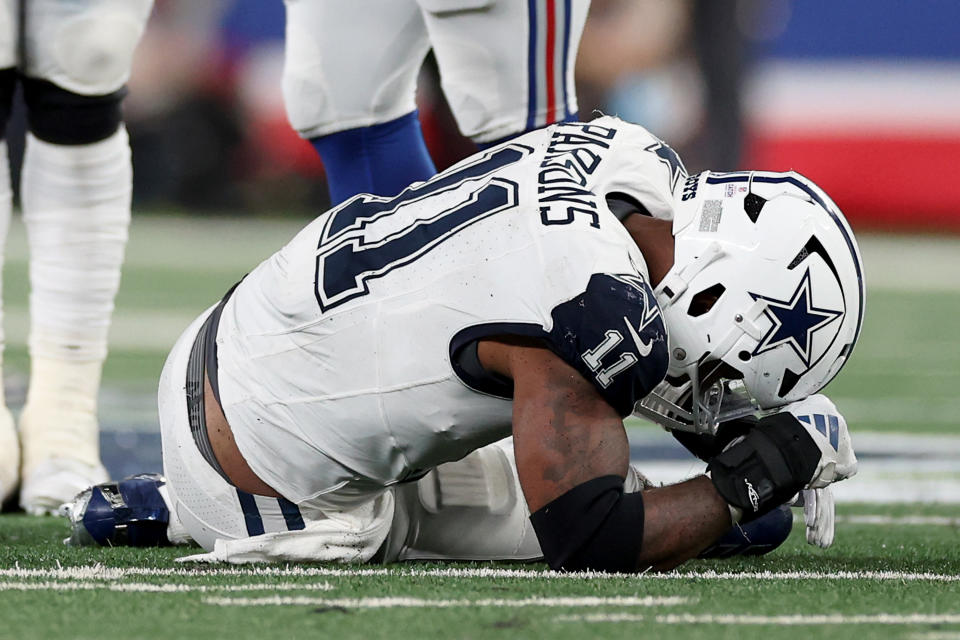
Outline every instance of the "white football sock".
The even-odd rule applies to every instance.
[[[28,501],[45,498],[29,486],[40,463],[61,458],[72,478],[83,475],[81,464],[89,466],[90,481],[105,479],[99,459],[99,432],[96,413],[101,368],[107,352],[107,336],[129,227],[132,178],[129,144],[124,127],[105,140],[88,145],[66,146],[47,143],[28,134],[22,181],[24,217],[30,247],[31,325],[30,337],[31,377],[20,428],[24,460],[22,502],[30,511]],[[71,499],[72,495],[48,495],[45,503]],[[66,492],[66,486],[46,481],[52,492]]]
[[[2,366],[0,366],[0,501],[6,500],[16,485],[19,474],[20,452],[19,443],[13,419],[5,403],[5,395],[2,377]],[[6,142],[0,139],[0,268],[2,268],[12,207],[12,191],[10,185],[9,167]],[[2,354],[4,343],[2,304],[2,286],[0,286],[0,365],[2,365]]]

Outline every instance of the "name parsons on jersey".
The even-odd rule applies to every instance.
[[[562,225],[572,223],[577,215],[587,216],[592,227],[599,228],[597,195],[586,188],[588,177],[596,171],[602,159],[600,151],[610,147],[609,141],[615,136],[617,129],[588,124],[571,123],[560,125],[554,130],[545,156],[539,167],[538,180],[539,208],[542,224],[547,225]]]

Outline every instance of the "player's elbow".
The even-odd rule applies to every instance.
[[[642,568],[639,563],[644,521],[642,493],[623,493],[623,479],[618,476],[604,476],[582,483],[533,513],[531,520],[538,537],[545,559],[552,569],[570,571],[635,572]]]

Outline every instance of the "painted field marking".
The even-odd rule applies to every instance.
[[[708,614],[699,614],[659,615],[654,618],[657,622],[667,624],[710,624],[733,625],[771,625],[790,626],[813,625],[860,624],[900,625],[907,624],[947,624],[960,623],[960,614],[882,614],[844,615],[839,614],[821,615],[785,615],[771,616],[722,614],[718,615]]]
[[[236,598],[206,597],[202,599],[203,603],[218,606],[237,606],[241,607],[264,606],[323,606],[348,609],[492,607],[518,608],[523,607],[590,607],[613,606],[638,607],[670,606],[696,603],[696,599],[675,596],[615,597],[534,597],[518,599],[432,599],[405,597],[359,598],[329,598],[273,596],[260,598]]]
[[[955,518],[939,516],[898,516],[900,517],[877,515],[852,515],[850,516],[840,516],[836,517],[836,522],[841,523],[881,525],[920,525],[947,526],[960,527],[960,518]]]
[[[672,614],[649,616],[625,613],[562,615],[555,619],[560,622],[587,622],[592,623],[613,622],[634,622],[653,621],[663,624],[701,624],[799,626],[824,625],[855,625],[868,624],[891,625],[930,624],[949,624],[960,623],[960,614],[913,614],[825,615],[814,615],[806,614],[770,616],[726,614]],[[930,638],[926,634],[922,638]]]
[[[713,570],[701,571],[674,572],[662,574],[647,573],[642,575],[592,572],[557,572],[546,570],[475,568],[470,569],[452,568],[413,570],[409,569],[383,568],[272,567],[202,569],[133,567],[127,568],[112,568],[99,565],[51,568],[49,569],[28,569],[16,567],[0,570],[0,577],[69,580],[121,580],[134,576],[197,578],[229,576],[250,577],[354,577],[391,576],[401,578],[542,579],[572,580],[623,579],[646,580],[808,580],[939,582],[960,582],[960,575],[924,572],[874,571],[845,571],[833,572],[787,571],[718,572]]]
[[[221,586],[208,585],[130,583],[109,583],[89,581],[57,582],[0,582],[0,591],[68,591],[107,590],[117,592],[187,593],[230,592],[271,591],[328,591],[335,588],[328,583],[299,584],[295,583],[269,583]]]

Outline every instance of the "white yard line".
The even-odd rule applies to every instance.
[[[960,518],[956,518],[937,516],[901,516],[897,517],[878,515],[853,515],[849,516],[837,516],[836,522],[841,523],[879,525],[887,526],[892,525],[946,526],[956,527],[960,527]]]
[[[0,591],[56,591],[105,590],[117,592],[185,593],[276,591],[328,591],[335,588],[328,583],[299,584],[293,583],[266,583],[222,586],[208,585],[131,583],[107,583],[100,581],[86,581],[52,582],[0,582]]]
[[[940,614],[882,614],[854,615],[831,614],[827,615],[810,615],[806,614],[766,616],[755,615],[715,614],[681,614],[659,615],[655,617],[655,621],[666,624],[711,624],[734,625],[775,625],[788,626],[811,625],[860,624],[899,625],[908,624],[945,624],[960,623],[960,613]]]
[[[259,598],[235,598],[207,597],[202,600],[205,604],[220,606],[324,606],[334,608],[356,609],[393,608],[455,608],[504,607],[509,608],[532,607],[590,607],[613,606],[636,607],[671,606],[695,603],[695,599],[674,596],[616,597],[534,597],[518,599],[432,599],[405,597],[361,598],[326,598],[274,596]]]
[[[273,567],[230,568],[214,569],[109,568],[97,565],[48,569],[32,569],[14,568],[0,569],[0,577],[24,579],[83,580],[117,581],[136,576],[144,576],[197,578],[231,576],[255,578],[260,577],[355,577],[388,576],[402,578],[533,579],[586,580],[609,579],[663,580],[806,580],[933,582],[960,582],[960,574],[914,573],[894,571],[819,572],[803,571],[779,572],[768,571],[748,572],[733,572],[701,571],[635,575],[592,572],[575,572],[567,573],[539,570],[476,568],[472,569],[446,568],[416,570],[400,568],[371,568]]]
[[[914,614],[820,615],[803,614],[770,616],[727,614],[667,614],[652,616],[624,613],[603,614],[561,615],[555,619],[560,622],[578,622],[603,623],[654,621],[663,624],[703,624],[736,625],[806,626],[821,625],[870,625],[951,624],[960,623],[960,614],[955,613],[943,614]]]
[[[926,457],[919,450],[904,452],[920,458],[898,458],[891,452],[889,458],[861,458],[857,476],[831,486],[837,503],[868,503],[881,504],[904,503],[927,503],[960,504],[960,462],[951,450],[952,444],[945,441],[944,457]],[[631,461],[652,481],[659,484],[674,484],[703,473],[707,465],[697,460],[658,461],[640,459]],[[860,442],[855,435],[855,443]]]

